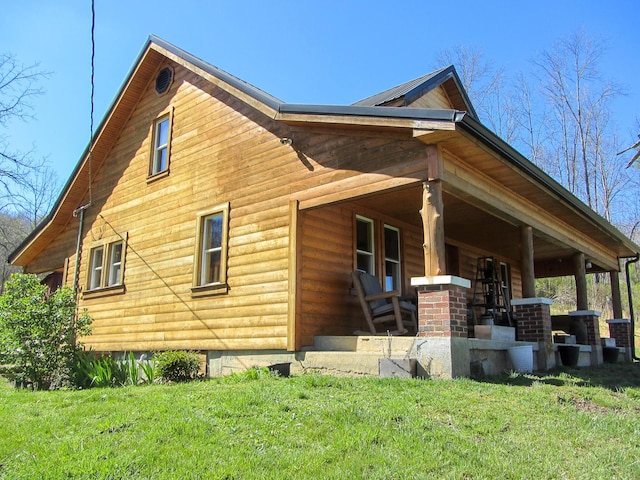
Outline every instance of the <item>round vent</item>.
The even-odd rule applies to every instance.
[[[155,89],[157,93],[161,94],[166,92],[171,84],[172,80],[173,73],[170,67],[164,67],[158,74],[155,84]]]

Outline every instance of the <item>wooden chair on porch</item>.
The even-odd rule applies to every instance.
[[[355,334],[366,335],[402,335],[417,332],[416,311],[416,306],[408,302],[399,299],[399,292],[395,291],[383,292],[379,282],[375,276],[357,270],[352,272],[353,282],[359,298],[370,332],[355,332]]]

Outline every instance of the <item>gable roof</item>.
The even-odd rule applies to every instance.
[[[319,105],[289,104],[153,35],[144,45],[121,87],[49,214],[9,256],[9,263],[27,265],[69,222],[78,208],[85,203],[92,168],[96,170],[107,157],[111,146],[136,106],[138,99],[161,64],[168,59],[190,70],[243,101],[274,120],[294,124],[354,125],[365,128],[399,128],[411,130],[414,136],[427,135],[435,139],[434,130],[449,136],[453,131],[466,132],[487,148],[502,155],[514,170],[560,200],[616,243],[618,255],[632,254],[640,250],[637,246],[614,227],[480,123],[453,67],[447,67],[350,105]],[[383,106],[400,97],[407,104],[441,85],[457,109],[408,108],[401,106]]]
[[[154,35],[150,35],[137,57],[105,115],[97,127],[89,144],[85,149],[50,212],[8,257],[9,263],[27,264],[50,241],[50,237],[63,229],[83,204],[89,185],[90,172],[97,169],[107,156],[111,142],[115,141],[122,127],[135,107],[137,100],[161,63],[169,59],[196,73],[275,120],[295,123],[354,124],[378,127],[382,126],[453,130],[453,123],[461,121],[465,112],[454,110],[422,109],[409,109],[396,107],[311,105],[288,104],[250,84]],[[45,239],[44,232],[49,232],[49,236]]]
[[[437,87],[442,86],[445,90],[457,109],[465,111],[476,119],[478,119],[476,112],[471,102],[453,65],[433,72],[389,89],[354,103],[353,106],[382,106],[401,100],[402,106],[408,106],[416,100]]]

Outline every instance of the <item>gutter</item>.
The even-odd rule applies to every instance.
[[[430,120],[452,122],[460,122],[466,113],[456,110],[427,109],[398,107],[370,106],[317,105],[280,103],[277,109],[279,114],[292,114],[338,116],[351,117],[355,116],[360,117],[391,118],[419,120],[426,121]]]
[[[501,153],[506,160],[547,189],[556,194],[573,208],[596,225],[603,231],[627,247],[632,252],[640,251],[640,247],[624,235],[603,217],[597,213],[542,170],[484,126],[470,116],[465,116],[459,124],[464,130],[481,141],[485,144]]]

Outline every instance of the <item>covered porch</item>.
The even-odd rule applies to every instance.
[[[468,141],[464,163],[454,152],[459,142],[449,142],[447,147],[428,145],[424,171],[395,185],[344,192],[337,189],[321,198],[309,196],[291,203],[292,230],[295,284],[292,288],[296,304],[290,319],[289,351],[313,350],[318,338],[351,336],[367,327],[351,281],[351,271],[362,268],[361,231],[369,231],[372,247],[369,265],[385,290],[398,290],[403,297],[413,298],[418,308],[417,333],[412,345],[421,352],[419,365],[429,377],[468,376],[477,368],[488,374],[512,368],[506,356],[509,346],[531,344],[536,370],[552,369],[559,361],[558,346],[554,343],[550,300],[536,297],[535,278],[573,274],[577,286],[576,309],[570,314],[583,322],[590,333],[581,354],[591,364],[603,363],[597,312],[589,310],[585,276],[590,273],[609,273],[615,317],[622,317],[619,280],[619,258],[634,255],[633,243],[620,240],[621,235],[584,206],[584,211],[577,211],[573,200],[568,202],[498,157],[475,145],[475,155],[470,155]],[[480,259],[492,259],[502,300],[492,308],[487,303],[481,280]],[[397,237],[397,263],[385,247]],[[632,340],[627,329],[627,345]]]

